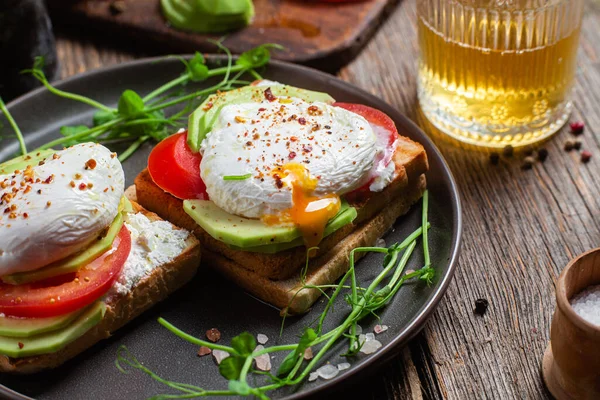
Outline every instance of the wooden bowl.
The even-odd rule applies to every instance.
[[[554,313],[551,328],[551,340],[545,353],[542,368],[543,377],[547,387],[554,397],[560,400],[565,399],[600,399],[600,327],[585,320],[576,313],[572,307],[569,300],[587,287],[600,284],[600,248],[585,253],[570,262],[560,275],[556,289],[557,306]]]

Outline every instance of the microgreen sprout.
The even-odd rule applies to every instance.
[[[3,101],[0,97],[0,110],[4,114],[15,133],[20,146],[20,150],[23,156],[27,154],[27,150],[22,133],[19,128],[12,116],[6,107],[5,103]]]
[[[176,390],[179,394],[165,394],[154,398],[193,398],[211,396],[255,396],[261,399],[268,399],[267,393],[280,388],[297,385],[304,381],[317,365],[322,362],[328,351],[341,339],[348,339],[348,348],[344,356],[349,357],[357,355],[365,341],[359,342],[356,328],[359,321],[370,315],[374,315],[389,303],[407,280],[424,281],[430,285],[435,272],[430,263],[427,232],[430,227],[428,220],[428,194],[426,190],[423,198],[422,225],[399,244],[394,244],[387,248],[381,247],[361,247],[353,249],[350,253],[348,270],[337,285],[310,286],[302,279],[303,285],[299,291],[317,288],[321,290],[333,289],[315,327],[307,326],[297,343],[256,349],[256,341],[251,333],[245,332],[233,338],[230,346],[216,344],[196,338],[182,331],[160,317],[158,322],[177,336],[195,345],[205,346],[211,349],[226,351],[230,355],[219,364],[219,371],[223,377],[229,381],[227,390],[212,391],[188,384],[169,381],[159,376],[144,366],[123,346],[118,350],[116,364],[121,372],[130,373],[123,367],[128,366],[141,371],[170,388]],[[384,263],[382,271],[365,287],[358,286],[355,270],[355,258],[361,253],[380,253],[384,255]],[[323,332],[323,324],[334,303],[343,290],[349,290],[345,298],[350,309],[342,323],[328,332]],[[253,369],[254,358],[267,353],[271,355],[279,352],[288,353],[279,366],[275,375]],[[425,266],[407,275],[404,271],[416,247],[418,239],[422,239],[425,259]],[[264,378],[262,385],[256,385],[256,380],[251,381],[257,386],[252,386],[248,379],[249,374]],[[310,361],[304,360],[304,352],[312,347],[314,356]]]
[[[251,177],[253,175],[250,173],[247,174],[241,175],[229,175],[223,176],[223,180],[226,181],[227,181],[245,180]]]
[[[161,141],[187,124],[187,116],[208,96],[218,91],[226,91],[252,82],[240,79],[245,75],[258,79],[262,79],[257,70],[267,64],[271,57],[269,49],[281,47],[274,44],[264,44],[241,54],[235,61],[229,50],[219,42],[214,42],[227,57],[225,65],[209,68],[203,55],[197,52],[188,60],[178,57],[183,62],[184,70],[182,74],[143,96],[132,90],[125,90],[118,100],[117,109],[86,96],[58,89],[49,82],[43,71],[44,63],[43,57],[37,57],[32,68],[22,72],[30,74],[43,84],[52,94],[70,100],[82,103],[96,109],[91,126],[82,125],[61,127],[60,132],[62,136],[43,145],[36,150],[50,149],[56,146],[67,146],[87,142],[96,142],[104,144],[129,143],[129,147],[119,154],[119,160],[124,161],[136,151],[141,145],[150,140]],[[183,90],[189,83],[206,81],[219,76],[224,77],[213,85],[207,88],[190,91]],[[2,110],[15,130],[21,146],[21,152],[26,153],[22,136],[2,104]],[[166,116],[165,111],[168,107],[179,106],[185,104],[182,110],[170,116]]]

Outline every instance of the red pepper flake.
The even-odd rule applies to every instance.
[[[93,183],[88,183],[87,186],[90,190],[91,189],[93,188]]]
[[[266,108],[259,108],[258,110],[259,112],[263,112],[266,111]]]
[[[246,146],[252,146],[253,143],[251,141],[247,141],[249,142],[246,142]]]
[[[206,111],[210,110],[213,106],[214,104],[212,102],[208,102],[203,108],[204,111]]]
[[[307,121],[306,120],[304,117],[300,117],[299,119],[298,117],[298,121],[301,125],[305,125]]]
[[[52,175],[54,174],[50,175],[47,179],[42,182],[45,184],[50,184],[54,179],[54,175]]]
[[[298,138],[296,136],[292,136],[290,139],[290,141],[294,142],[298,141]]]
[[[86,184],[82,182],[79,186],[79,190],[84,190],[88,187],[87,186]]]
[[[0,183],[0,188],[4,189],[9,185],[4,181]]]
[[[577,121],[578,122],[574,122],[570,123],[570,128],[572,133],[576,135],[579,135],[583,133],[584,131],[585,125],[583,122]]]
[[[314,105],[310,105],[307,110],[310,115],[321,115],[323,114],[322,110],[318,107]]]
[[[39,162],[38,165],[39,166],[43,166],[45,163],[45,161],[43,160]]]
[[[277,188],[280,189],[283,187],[283,183],[279,175],[277,174],[274,175],[275,183]]]
[[[10,212],[10,208],[9,207],[5,208],[4,213],[4,214],[8,214]]]
[[[18,342],[18,345],[19,349],[22,349],[24,346],[25,345],[21,342]]]
[[[59,155],[56,153],[54,153],[52,157],[53,157],[54,160],[59,159]]]
[[[28,213],[24,212],[26,213],[23,213],[23,218],[26,219],[29,217]]]
[[[72,181],[68,184],[73,188],[76,186],[76,185],[74,181]]]
[[[581,162],[583,163],[587,163],[591,160],[592,156],[592,154],[590,151],[584,150],[581,154]]]
[[[198,351],[197,354],[200,358],[201,357],[211,354],[211,349],[205,346],[201,346]]]
[[[46,205],[48,206],[46,207],[50,207],[52,203],[50,202],[52,201],[48,201]]]
[[[108,187],[103,190],[104,193],[108,192],[109,188]]]
[[[292,151],[293,152],[290,152],[288,157],[290,158],[288,159],[294,159],[296,156],[297,155],[296,152]]]
[[[208,340],[214,343],[218,342],[220,340],[221,336],[221,334],[219,330],[215,328],[211,328],[206,332],[206,336]]]
[[[264,96],[268,101],[272,102],[276,100],[276,98],[273,94],[270,87],[264,91]]]
[[[303,152],[307,153],[312,151],[313,149],[311,145],[304,145],[303,148]]]

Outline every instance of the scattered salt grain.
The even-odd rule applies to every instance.
[[[213,350],[212,353],[214,359],[217,364],[220,364],[222,361],[224,359],[228,357],[229,357],[229,353],[225,351],[216,349],[217,350]]]
[[[350,368],[351,366],[351,364],[349,363],[339,363],[337,367],[339,371],[342,371]]]
[[[314,357],[313,356],[312,348],[310,347],[305,350],[303,358],[306,360],[310,360]]]
[[[267,336],[263,334],[258,334],[257,336],[257,340],[259,344],[266,344],[268,340],[269,340]]]
[[[593,324],[600,326],[600,285],[594,285],[596,286],[591,286],[581,292],[571,299],[571,304],[576,313],[584,319]]]
[[[198,356],[202,357],[206,355],[211,354],[211,349],[205,346],[201,346],[198,351],[197,354]]]
[[[268,353],[266,353],[254,358],[255,359],[256,365],[259,370],[264,371],[270,371],[271,369],[271,362],[270,357]],[[255,353],[257,351],[264,350],[264,346],[260,345],[259,345],[254,349]]]
[[[382,347],[382,343],[375,339],[374,338],[374,334],[370,333],[366,335],[365,336],[365,341],[362,347],[361,346],[360,352],[361,352],[365,354],[371,354],[375,352],[380,348]]]
[[[319,373],[317,372],[311,372],[309,376],[309,377],[308,381],[311,382],[317,380],[319,376]]]
[[[328,380],[332,379],[339,374],[339,369],[331,364],[327,364],[316,370],[318,371],[316,371],[320,377],[326,380]]]
[[[356,327],[356,334],[358,335],[362,334],[363,330],[361,326],[357,324]],[[350,328],[348,332],[348,333],[352,333],[352,329]]]
[[[379,334],[385,332],[388,328],[388,326],[384,325],[376,325],[374,328],[374,332],[375,334]]]
[[[386,241],[382,238],[378,238],[375,243],[375,247],[387,247],[386,245]]]

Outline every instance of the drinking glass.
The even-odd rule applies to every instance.
[[[584,0],[417,0],[419,39],[421,52],[418,82],[418,95],[422,112],[436,128],[458,140],[474,145],[495,148],[511,145],[516,147],[528,145],[544,140],[559,130],[567,120],[572,108],[570,94],[575,77],[577,51],[584,4]]]

